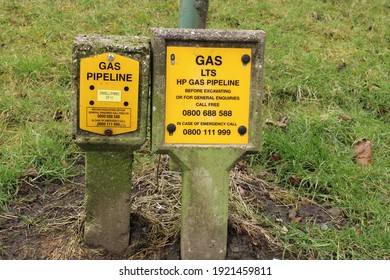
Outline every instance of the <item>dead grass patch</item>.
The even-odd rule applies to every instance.
[[[101,249],[88,248],[82,243],[84,215],[84,192],[83,177],[79,177],[74,183],[62,185],[36,185],[28,183],[20,187],[17,199],[10,205],[8,211],[0,214],[0,241],[2,245],[1,259],[116,259],[120,258],[135,259],[180,259],[180,228],[181,172],[169,170],[169,156],[161,156],[158,164],[147,164],[133,175],[133,191],[130,244],[126,256],[114,256]],[[241,162],[230,173],[228,248],[227,259],[269,259],[286,257],[283,253],[284,244],[277,237],[278,231],[298,216],[303,218],[295,221],[304,222],[310,220],[315,216],[322,222],[330,221],[331,217],[325,208],[303,198],[298,198],[293,204],[290,192],[266,181],[264,175],[247,172]],[[300,209],[292,214],[291,209]]]

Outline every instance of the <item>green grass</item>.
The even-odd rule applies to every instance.
[[[229,29],[262,29],[266,31],[264,119],[277,120],[281,114],[289,117],[288,130],[264,124],[263,139],[263,152],[247,158],[254,172],[267,171],[270,179],[289,190],[293,198],[305,197],[328,207],[339,207],[344,211],[348,222],[344,228],[324,231],[310,224],[290,223],[287,234],[275,227],[275,236],[284,244],[286,252],[297,258],[346,259],[390,259],[389,205],[390,197],[390,122],[389,49],[390,31],[389,16],[390,6],[386,0],[364,1],[355,0],[340,1],[336,0],[262,1],[215,0],[210,2],[208,28]],[[34,0],[20,1],[0,0],[0,45],[2,50],[0,58],[0,205],[6,206],[13,197],[17,186],[24,180],[45,182],[70,180],[81,171],[74,166],[81,152],[72,142],[70,134],[70,99],[72,95],[72,43],[76,34],[94,33],[124,35],[150,35],[150,27],[177,27],[178,1],[141,0],[137,1],[96,1],[82,0],[74,1]],[[353,160],[353,146],[364,137],[373,143],[373,161],[370,167],[359,167]],[[271,160],[270,153],[281,157],[277,163]],[[301,179],[299,184],[291,184],[291,176]],[[346,116],[351,120],[344,120],[339,116]]]
[[[57,1],[41,0],[15,1],[1,0],[0,23],[2,30],[0,37],[0,44],[3,51],[0,56],[0,88],[1,92],[0,113],[0,163],[0,205],[5,206],[13,196],[16,186],[29,175],[30,170],[35,170],[33,181],[48,182],[57,180],[64,181],[77,174],[78,169],[72,167],[79,156],[78,148],[71,141],[70,125],[72,85],[72,45],[74,37],[78,34],[96,33],[126,35],[148,35],[151,26],[162,26],[161,18],[171,15],[169,25],[173,25],[177,4],[173,1],[145,1],[126,3],[122,1]]]
[[[390,163],[388,142],[390,138],[390,132],[388,128],[383,122],[370,118],[368,114],[363,112],[348,112],[353,121],[344,121],[339,119],[339,115],[346,112],[332,110],[328,111],[323,110],[320,114],[312,106],[308,108],[292,109],[288,111],[291,122],[287,131],[283,131],[277,127],[266,128],[264,134],[264,150],[258,163],[266,163],[262,167],[256,166],[257,169],[266,168],[275,173],[276,180],[290,189],[297,197],[302,196],[313,200],[322,205],[335,207],[339,207],[344,210],[348,219],[348,226],[340,230],[323,232],[317,227],[311,228],[307,225],[301,227],[297,226],[290,229],[289,233],[283,240],[290,245],[291,240],[300,241],[295,246],[295,250],[309,251],[319,244],[327,243],[313,256],[323,258],[378,258],[389,257],[389,246],[390,238],[388,225],[390,220],[389,209]],[[363,138],[370,139],[374,144],[374,159],[370,167],[360,167],[353,162],[353,142]],[[269,157],[270,153],[279,155],[280,161],[272,162]],[[291,184],[289,179],[293,176],[301,181],[297,184]],[[349,246],[355,246],[352,251]],[[340,247],[346,250],[341,252]]]

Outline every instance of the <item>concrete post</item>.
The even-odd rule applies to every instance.
[[[123,254],[129,245],[130,229],[131,179],[133,158],[132,153],[146,141],[148,110],[148,100],[150,84],[150,43],[148,38],[123,36],[80,35],[75,38],[73,52],[74,71],[73,126],[73,137],[75,141],[86,153],[85,180],[85,226],[84,239],[86,244],[95,247],[102,247],[115,254]]]
[[[123,253],[129,245],[131,186],[131,171],[133,158],[132,151],[122,152],[88,151],[86,153],[85,182],[86,186],[85,195],[85,227],[84,238],[87,245],[94,247],[103,247],[109,251],[118,254]]]
[[[228,217],[229,172],[236,162],[242,156],[242,151],[232,150],[226,151],[219,149],[208,148],[210,149],[185,150],[175,152],[174,157],[182,167],[182,201],[181,224],[181,259],[225,259],[226,256]]]
[[[195,29],[183,29],[153,29],[152,44],[154,66],[153,64],[152,147],[153,152],[169,154],[182,170],[181,254],[181,259],[222,259],[226,258],[227,238],[228,208],[229,171],[244,154],[259,151],[261,143],[261,104],[263,77],[263,62],[265,33],[261,31],[238,31]]]

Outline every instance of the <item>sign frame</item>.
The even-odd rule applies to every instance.
[[[261,134],[262,128],[261,117],[261,113],[263,89],[263,73],[265,38],[265,32],[260,30],[252,30],[246,31],[232,30],[190,29],[160,28],[153,28],[151,41],[153,52],[153,87],[152,110],[152,151],[159,153],[167,153],[175,151],[179,147],[196,148],[200,147],[213,149],[226,148],[237,149],[247,152],[258,152],[261,147]],[[179,47],[220,48],[247,48],[251,49],[251,61],[249,119],[249,125],[247,129],[248,137],[248,142],[244,144],[185,144],[175,143],[171,144],[165,142],[166,126],[165,120],[166,116],[166,79],[167,47]]]
[[[85,150],[96,151],[94,150],[115,151],[126,151],[130,148],[142,146],[147,138],[147,134],[149,106],[150,77],[151,63],[150,38],[146,37],[132,36],[100,35],[79,35],[75,37],[73,48],[73,82],[74,86],[72,102],[72,136],[76,144]],[[84,130],[80,128],[80,64],[82,59],[110,53],[122,56],[139,62],[138,83],[138,117],[136,126],[136,130],[119,134],[112,135],[108,132],[104,135]]]

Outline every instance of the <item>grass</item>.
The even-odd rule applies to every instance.
[[[280,243],[289,257],[331,259],[390,259],[389,205],[390,199],[390,150],[389,21],[388,14],[390,7],[386,0],[366,1],[351,0],[345,1],[332,0],[266,1],[248,0],[245,5],[236,0],[220,1],[210,1],[208,28],[229,29],[262,29],[266,31],[264,119],[276,121],[282,114],[289,118],[287,129],[263,124],[263,151],[259,154],[246,157],[246,164],[252,172],[266,176],[267,180],[281,186],[285,191],[277,198],[291,206],[297,201],[307,199],[326,208],[335,207],[342,209],[347,222],[343,227],[324,230],[317,223],[290,223],[284,228],[271,218],[260,214],[244,205],[232,207],[250,219],[263,219],[272,229],[275,240]],[[124,35],[150,35],[149,27],[177,27],[178,1],[91,1],[87,0],[69,1],[36,0],[20,1],[0,0],[0,45],[2,49],[0,61],[0,204],[4,209],[14,197],[19,186],[25,182],[31,183],[66,182],[80,173],[77,163],[82,153],[72,142],[70,134],[72,83],[72,43],[76,34],[94,33]],[[373,160],[369,167],[360,167],[353,160],[353,144],[362,139],[369,139],[373,144]],[[141,154],[141,163],[148,165],[155,161],[147,159],[154,156]]]

